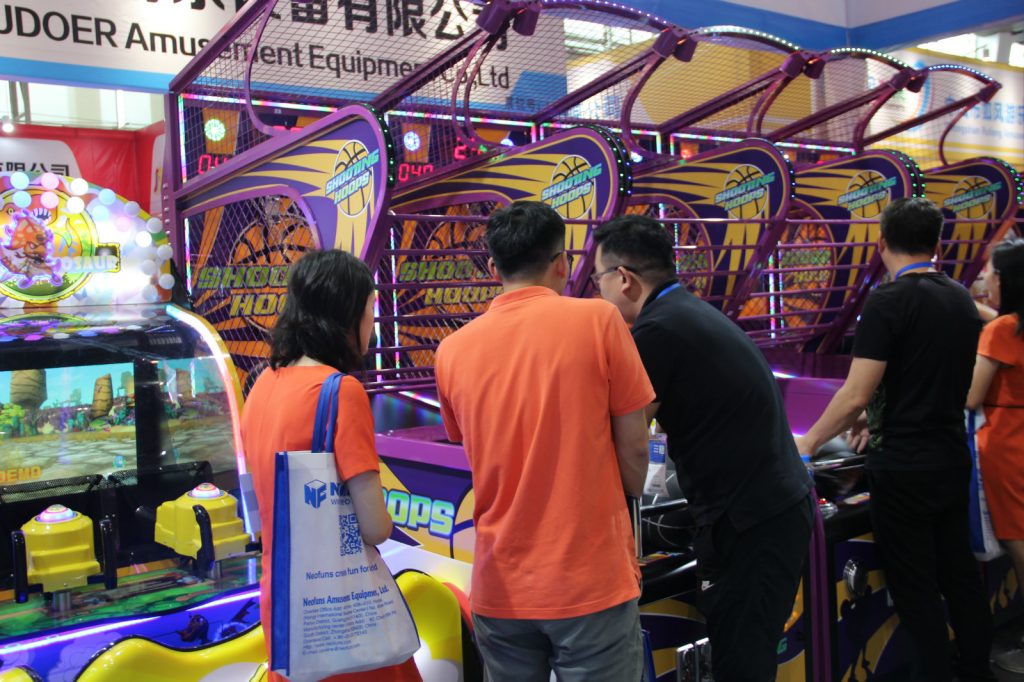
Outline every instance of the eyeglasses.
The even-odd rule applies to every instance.
[[[599,272],[596,272],[590,275],[590,279],[595,288],[599,288],[601,278],[608,274],[616,271],[621,268],[636,275],[641,273],[627,265],[621,264]]]
[[[564,253],[566,256],[568,266],[568,270],[571,274],[573,267],[574,255],[569,253],[565,250],[561,250],[552,255],[549,259],[549,262],[554,262],[558,257]]]

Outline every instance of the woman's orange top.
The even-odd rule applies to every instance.
[[[274,490],[274,457],[276,452],[310,450],[312,443],[312,430],[322,381],[336,371],[332,366],[297,366],[265,370],[256,381],[245,402],[241,426],[248,470],[252,475],[262,528],[262,568],[260,610],[269,653],[270,576],[272,541]],[[374,422],[368,396],[360,383],[352,377],[345,376],[339,386],[339,406],[335,435],[335,459],[341,478],[346,481],[368,471],[379,472],[379,461],[375,448]],[[412,658],[403,664],[373,671],[331,676],[323,682],[401,682],[422,680]],[[271,673],[271,682],[286,682],[284,677]]]

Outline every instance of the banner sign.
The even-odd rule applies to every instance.
[[[94,185],[81,178],[74,179],[49,173],[35,174],[18,172],[0,175],[0,308],[15,308],[42,306],[76,306],[153,303],[168,301],[175,281],[170,272],[171,249],[161,221],[142,212],[138,203],[121,198],[111,190]]]
[[[755,248],[769,224],[765,222],[784,216],[789,206],[793,180],[790,163],[775,146],[763,140],[751,139],[715,150],[683,162],[673,161],[673,165],[637,170],[630,212],[645,212],[655,217],[729,220],[729,222],[691,222],[679,224],[678,253],[677,271],[690,289],[704,298],[712,297],[719,306],[721,299],[732,295],[739,278],[736,274],[719,275],[715,273],[736,273],[748,265]]]
[[[418,348],[404,352],[403,357],[415,367],[432,367],[434,345],[454,329],[440,319],[483,312],[502,289],[488,274],[483,236],[485,224],[479,221],[459,222],[459,216],[487,216],[493,208],[519,200],[542,201],[550,205],[567,221],[565,249],[579,253],[586,249],[590,229],[615,215],[629,186],[629,174],[617,143],[601,128],[575,128],[446,175],[437,173],[431,183],[420,183],[396,191],[392,206],[394,213],[442,212],[452,216],[451,222],[405,220],[401,230],[401,242],[395,248],[437,251],[420,255],[403,254],[394,259],[393,281],[406,285],[382,302],[381,315],[399,317],[397,324],[381,326],[382,345]],[[580,268],[582,259],[576,258],[571,267]]]
[[[780,268],[811,268],[805,271],[784,273],[779,283],[781,312],[822,310],[843,307],[868,272],[868,266],[875,257],[880,228],[878,222],[838,223],[793,223],[780,241],[779,264]],[[796,173],[796,201],[789,217],[797,220],[818,219],[837,221],[877,219],[882,211],[895,198],[920,196],[922,184],[920,173],[912,159],[901,153],[888,151],[868,151],[861,154],[799,169]],[[793,326],[815,325],[833,319],[836,313],[831,313],[826,320],[823,315],[784,317],[785,324]],[[785,245],[821,243],[819,248],[785,249]],[[847,290],[831,292],[821,291],[834,286],[851,288]]]
[[[159,205],[155,210],[148,198],[146,173],[151,164],[151,151],[141,147],[147,136],[163,130],[163,122],[136,131],[91,129],[40,125],[18,124],[14,134],[0,136],[0,172],[37,174],[49,172],[59,176],[92,179],[102,178],[103,186],[130,200],[137,201],[153,215],[159,215]],[[162,150],[156,163],[162,165]]]
[[[357,101],[369,99],[381,93],[477,29],[476,20],[483,6],[467,0],[398,1],[392,0],[309,0],[291,3],[291,14],[272,15],[257,47],[237,42],[218,59],[240,62],[253,53],[252,79],[263,93],[281,92],[318,95]],[[490,110],[536,110],[565,94],[567,53],[563,18],[540,20],[529,37],[511,31],[501,38],[472,77],[472,105]],[[461,62],[440,73],[436,85],[415,95],[416,105],[450,105],[450,90],[457,87]],[[278,12],[285,3],[277,2]]]
[[[81,172],[76,158],[68,144],[62,141],[18,138],[7,136],[0,138],[0,171],[13,172],[22,171],[34,173],[52,172],[59,175],[74,177],[81,177]]]
[[[993,159],[980,158],[925,172],[926,196],[939,206],[947,220],[942,229],[940,259],[944,261],[943,268],[950,277],[970,287],[982,264],[972,267],[996,234],[1004,221],[1016,214],[1021,188],[1021,176],[1004,162]],[[951,222],[974,218],[979,222]],[[978,243],[962,243],[966,240]]]
[[[0,74],[25,79],[165,91],[170,82],[244,4],[243,0],[23,0],[0,5]],[[367,99],[383,91],[424,62],[474,30],[481,7],[466,0],[438,0],[411,2],[388,0],[278,0],[260,45],[237,42],[217,59],[243,63],[254,50],[254,81],[290,87],[285,91],[316,86],[320,92],[348,99]],[[540,63],[560,65],[558,74],[533,73],[517,55],[501,56],[501,50],[478,75],[476,92],[485,102],[504,104],[510,100],[543,96],[546,101],[565,93],[565,51],[561,20],[528,38],[515,35],[512,40],[529,41],[530,50],[545,49],[549,57]],[[453,85],[457,73],[450,71],[442,76]],[[347,44],[353,49],[334,49]]]

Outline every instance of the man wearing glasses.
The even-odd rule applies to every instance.
[[[600,226],[593,235],[597,248],[593,282],[603,298],[616,305],[628,323],[657,396],[647,410],[647,419],[655,418],[668,437],[668,447],[698,529],[694,545],[701,582],[698,606],[705,616],[712,648],[712,665],[715,682],[775,680],[777,647],[792,609],[808,547],[813,511],[809,478],[797,452],[772,371],[753,342],[725,315],[680,286],[676,274],[672,238],[664,226],[645,216],[622,216]]]
[[[647,424],[643,410],[655,396],[629,332],[615,308],[602,300],[562,297],[571,268],[564,250],[565,223],[552,208],[540,202],[517,202],[492,214],[486,228],[490,272],[505,288],[485,313],[442,341],[436,355],[436,373],[442,416],[450,441],[464,443],[473,478],[475,543],[471,599],[476,638],[490,679],[497,681],[547,680],[553,670],[559,680],[620,682],[641,679],[642,650],[638,608],[639,578],[625,494],[641,496],[647,468]]]

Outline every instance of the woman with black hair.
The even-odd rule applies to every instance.
[[[994,532],[1012,558],[1019,584],[1024,585],[1024,239],[1010,239],[998,244],[993,250],[984,275],[990,305],[998,310],[998,317],[986,325],[981,333],[973,379],[967,402],[968,409],[983,408],[986,422],[977,432],[980,465]]]
[[[337,249],[309,253],[291,268],[286,303],[271,336],[270,366],[258,378],[245,401],[241,429],[248,467],[252,475],[262,526],[263,556],[260,605],[264,630],[269,651],[269,616],[272,599],[270,575],[274,493],[274,456],[276,452],[310,450],[316,406],[323,381],[333,373],[360,370],[373,327],[374,284],[369,268],[356,257]],[[364,543],[376,545],[388,539],[393,524],[383,498],[375,442],[373,418],[368,396],[359,381],[347,375],[341,380],[334,447],[336,467],[351,494]],[[401,665],[359,673],[331,676],[329,682],[378,681],[421,681],[412,657]],[[284,682],[282,677],[271,672],[270,680]]]

